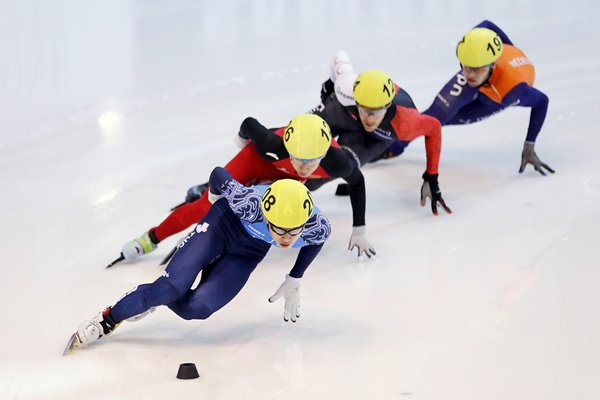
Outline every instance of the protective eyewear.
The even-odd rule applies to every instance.
[[[359,113],[366,117],[371,116],[376,117],[376,118],[384,116],[387,111],[388,107],[376,108],[375,109],[371,108],[364,107],[360,105],[357,104],[357,106]]]
[[[299,162],[304,165],[309,164],[316,162],[320,162],[324,157],[324,156],[316,158],[310,159],[305,159],[297,158],[293,156],[290,155],[291,158]]]
[[[269,224],[270,228],[279,236],[283,236],[287,234],[293,237],[298,235],[303,231],[304,227],[304,225],[303,225],[299,227],[288,229],[281,228],[277,226],[270,223]]]
[[[480,67],[475,68],[473,67],[466,66],[462,64],[460,64],[462,70],[467,73],[480,73],[484,71],[486,69],[491,67],[493,65],[492,64]]]

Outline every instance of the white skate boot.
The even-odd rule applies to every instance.
[[[338,76],[335,82],[334,87],[335,94],[338,102],[344,106],[352,106],[356,105],[353,93],[353,88],[357,75],[352,72]]]
[[[125,244],[122,249],[122,254],[125,260],[132,260],[142,255],[147,254],[153,251],[157,248],[157,245],[151,240],[149,232],[145,232],[142,236],[136,239],[130,241]]]
[[[111,309],[110,307],[99,313],[91,320],[82,322],[79,326],[77,332],[78,337],[81,344],[86,344],[98,340],[104,336],[110,334],[118,325],[109,315]]]
[[[109,335],[119,324],[114,321],[110,315],[111,308],[109,306],[107,309],[99,313],[93,318],[90,320],[82,322],[75,333],[71,337],[63,354],[64,355],[68,355],[74,349],[98,340],[103,337]]]
[[[330,76],[331,80],[335,83],[338,76],[353,73],[353,67],[350,61],[349,55],[343,50],[339,50],[332,59],[330,63]]]

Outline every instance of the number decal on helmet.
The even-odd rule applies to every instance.
[[[294,127],[292,126],[290,126],[286,129],[284,139],[286,142],[290,140],[290,136],[294,131]]]
[[[388,97],[391,97],[391,90],[390,88],[393,87],[393,83],[391,79],[388,79],[386,84],[383,85],[383,92],[387,94]],[[389,84],[389,87],[388,86]]]
[[[307,188],[301,182],[290,179],[282,179],[274,182],[265,190],[260,204],[264,217],[267,222],[284,229],[289,228],[295,228],[305,224],[312,214],[314,210],[313,201]]]
[[[474,28],[465,35],[457,45],[456,52],[457,57],[462,65],[473,68],[478,68],[490,65],[496,62],[502,54],[503,50],[503,44],[499,35],[494,31],[487,28]]]
[[[496,46],[496,47],[499,52],[502,48],[502,42],[499,36],[496,36],[493,41]]]
[[[307,196],[308,198],[304,200],[303,207],[304,209],[308,209],[307,215],[308,213],[308,219],[311,216],[313,208],[313,201],[311,196],[310,191],[307,190]]]
[[[284,130],[283,139],[284,145],[289,155],[297,159],[302,159],[306,160],[320,158],[326,154],[331,144],[331,131],[329,126],[325,120],[319,116],[314,114],[302,114],[292,119]]]
[[[376,109],[379,108],[387,108],[395,95],[395,85],[389,75],[385,71],[377,70],[366,70],[356,78],[353,91],[353,94],[356,104],[368,108]]]
[[[488,42],[488,46],[487,46],[486,50],[492,53],[493,56],[495,56],[497,51],[501,51],[502,47],[502,43],[499,37],[500,36],[495,36],[493,40],[493,44],[495,45],[495,49],[494,46],[493,47],[492,43]]]
[[[274,195],[270,194],[271,190],[270,186],[266,191],[263,197],[263,206],[266,211],[270,211],[271,207],[276,203],[276,199]]]

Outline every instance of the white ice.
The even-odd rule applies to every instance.
[[[2,278],[0,282],[0,399],[333,399],[588,400],[600,398],[600,323],[596,308],[600,302],[599,280],[600,166],[597,118],[600,113],[600,7],[596,1],[334,1],[120,1],[84,2],[71,0],[44,1],[2,1],[0,12],[0,202]],[[470,27],[487,18],[497,23],[537,65],[537,87],[550,97],[550,110],[536,146],[539,157],[558,172],[544,178],[530,168],[522,176],[517,173],[530,111],[516,107],[475,125],[445,128],[439,184],[454,214],[435,217],[418,203],[424,160],[423,139],[413,142],[401,158],[364,168],[368,189],[367,232],[379,255],[375,261],[359,261],[345,250],[352,226],[349,199],[334,196],[335,183],[315,192],[316,202],[335,224],[332,238],[302,280],[302,316],[297,324],[283,323],[283,304],[266,302],[294,263],[296,252],[273,249],[237,298],[206,321],[183,321],[164,307],[137,323],[124,323],[111,337],[63,358],[62,349],[76,327],[136,285],[154,280],[163,270],[157,264],[178,239],[173,236],[148,257],[107,270],[103,267],[118,255],[122,244],[162,221],[191,185],[205,181],[213,166],[225,164],[238,150],[231,141],[244,117],[253,115],[268,126],[279,126],[318,103],[320,83],[327,77],[329,60],[340,47],[349,52],[356,70],[385,68],[423,110],[457,69],[454,44]],[[184,382],[175,378],[179,363],[195,362],[202,377]]]

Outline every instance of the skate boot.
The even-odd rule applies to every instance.
[[[122,254],[125,260],[132,260],[142,255],[147,254],[155,250],[157,246],[158,240],[154,237],[153,239],[154,234],[149,231],[144,233],[141,237],[130,241],[125,244],[122,249]]]
[[[110,314],[111,308],[109,307],[99,313],[93,318],[91,320],[82,322],[77,329],[77,334],[80,344],[86,344],[98,340],[103,337],[110,334],[119,325],[112,318]]]
[[[188,191],[187,191],[185,203],[190,203],[195,201],[199,199],[204,193],[208,187],[208,182],[202,184],[191,187]]]
[[[338,75],[334,85],[334,91],[337,99],[339,103],[346,107],[356,105],[353,93],[354,82],[358,76],[352,72],[341,75]]]
[[[332,82],[336,82],[337,77],[341,75],[353,73],[353,67],[351,63],[350,59],[347,53],[343,50],[339,50],[334,56],[330,63],[330,78]]]
[[[103,337],[111,333],[120,324],[113,320],[110,314],[111,308],[109,307],[92,318],[91,320],[82,322],[79,326],[76,332],[72,334],[63,353],[65,356],[70,354],[75,349],[81,346],[86,345]]]

